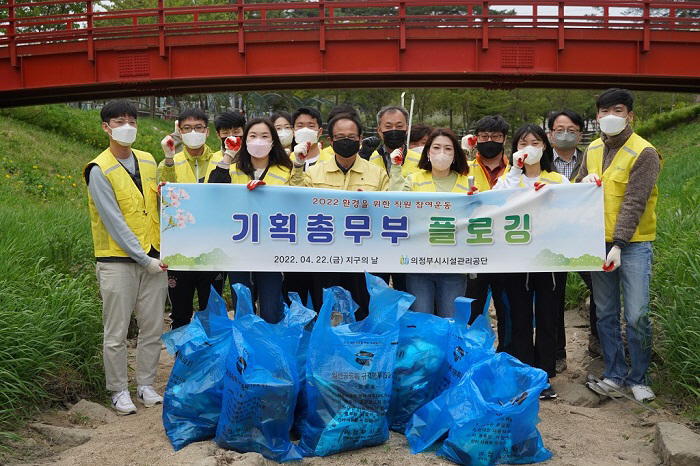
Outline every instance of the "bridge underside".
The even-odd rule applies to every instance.
[[[243,42],[238,33],[202,34],[190,33],[159,40],[159,36],[95,40],[91,51],[87,40],[20,46],[13,66],[8,48],[0,49],[0,107],[130,96],[255,90],[333,88],[477,87],[505,89],[521,87],[599,88],[617,86],[638,89],[700,93],[700,45],[697,32],[652,31],[649,42],[645,45],[640,30],[566,30],[564,37],[554,28],[494,28],[487,39],[479,29],[418,28],[407,30],[404,37],[394,30],[327,30],[322,34],[318,31],[247,31]]]

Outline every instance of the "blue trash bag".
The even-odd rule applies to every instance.
[[[391,396],[391,384],[399,332],[398,321],[415,299],[411,295],[391,289],[380,278],[365,274],[370,295],[369,314],[363,321],[331,326],[331,316],[334,304],[333,290],[325,289],[323,305],[311,335],[306,369],[308,414],[303,423],[300,445],[305,456],[326,456],[343,451],[381,444],[389,438],[389,432],[386,414]]]
[[[414,412],[434,398],[447,366],[446,355],[446,341],[450,324],[450,320],[430,314],[407,311],[399,321],[400,329],[396,360],[394,368],[391,399],[387,416],[390,429],[398,432],[403,433]]]
[[[216,432],[216,442],[220,447],[243,452],[258,452],[268,459],[280,462],[303,459],[299,448],[290,442],[290,430],[292,426],[299,387],[297,353],[303,329],[317,315],[314,311],[303,306],[299,300],[293,300],[290,306],[284,306],[284,318],[276,324],[269,324],[258,316],[247,314],[234,319],[232,329],[233,338],[226,362],[226,373],[221,414]],[[239,303],[252,303],[249,290],[236,289]]]
[[[540,392],[547,386],[547,374],[543,371],[526,365],[506,353],[498,353],[473,366],[456,386],[447,390],[435,400],[417,411],[406,430],[408,441],[413,453],[425,450],[448,431],[448,436],[436,453],[440,456],[463,465],[519,464],[541,462],[550,459],[552,455],[544,446],[537,428]]]
[[[301,431],[302,423],[307,414],[306,383],[306,365],[307,355],[311,334],[315,321],[311,321],[304,329],[299,345],[297,355],[299,378],[299,393],[297,399],[295,414],[295,419],[292,430],[297,437],[301,438]],[[332,313],[340,314],[343,318],[343,323],[348,323],[355,322],[355,312],[359,306],[353,301],[350,293],[346,290],[340,287],[331,287],[332,294],[334,303],[332,309]],[[298,294],[291,291],[288,295],[291,302],[295,302],[302,303]],[[306,307],[309,307],[308,302]]]
[[[471,326],[467,327],[468,315],[459,315],[456,311],[455,318],[450,326],[447,341],[447,368],[437,390],[438,394],[445,390],[458,384],[466,372],[476,363],[494,354],[496,336],[491,327],[489,321],[483,315],[479,315],[474,321]]]
[[[223,381],[225,371],[224,364],[229,350],[232,322],[227,316],[225,303],[212,286],[207,307],[204,311],[195,313],[191,323],[164,334],[162,338],[168,351],[176,357],[165,392],[164,397],[162,418],[165,431],[175,451],[179,450],[190,443],[214,437],[221,409]]]

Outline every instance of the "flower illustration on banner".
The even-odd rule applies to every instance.
[[[195,219],[191,213],[179,208],[181,205],[181,201],[190,199],[189,194],[182,188],[167,187],[162,199],[162,216],[166,223],[166,225],[163,232],[173,228],[184,228],[188,224],[195,224]],[[166,211],[169,207],[172,211]],[[172,209],[176,209],[173,215]]]

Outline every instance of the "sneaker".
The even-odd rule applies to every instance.
[[[556,359],[556,363],[555,367],[556,373],[563,373],[567,368],[567,362],[566,358],[562,358],[557,360]]]
[[[163,404],[163,397],[158,394],[153,387],[149,385],[150,386],[139,386],[137,392],[137,397],[139,401],[145,405],[145,407],[152,407],[158,404]]]
[[[640,402],[651,401],[655,399],[655,395],[649,386],[643,385],[632,385],[630,388],[635,399]]]
[[[619,398],[623,396],[620,392],[622,390],[622,386],[619,385],[610,379],[606,378],[599,382],[589,381],[585,384],[588,388],[602,396],[610,396],[615,398]]]
[[[551,384],[540,393],[539,398],[541,400],[545,400],[556,399],[557,395]]]
[[[132,401],[128,390],[121,390],[123,391],[113,392],[112,397],[112,405],[113,407],[119,415],[127,415],[136,413],[136,408]]]
[[[602,348],[600,342],[600,340],[592,335],[589,336],[588,350],[592,355],[597,356],[601,356],[602,358]]]

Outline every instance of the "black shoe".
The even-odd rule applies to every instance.
[[[541,391],[540,396],[539,395],[540,400],[544,400],[555,399],[557,398],[557,395],[555,391],[551,385],[548,386],[548,387]]]

